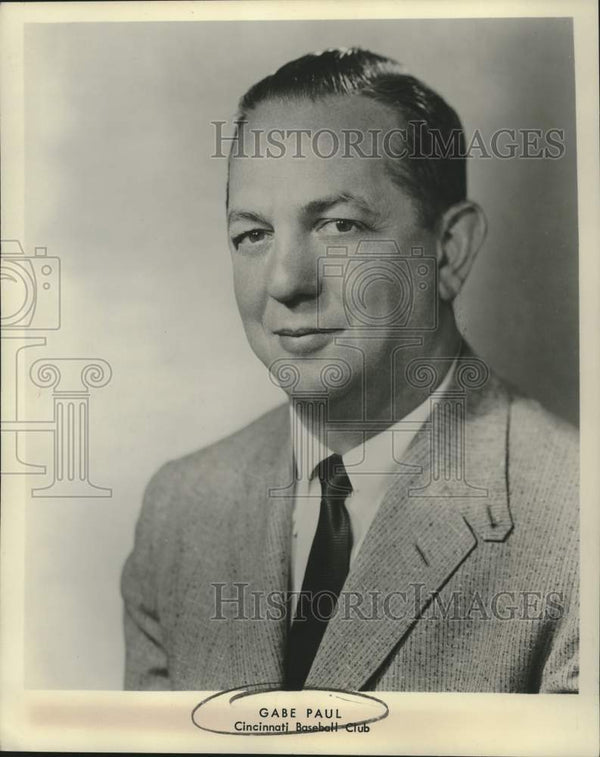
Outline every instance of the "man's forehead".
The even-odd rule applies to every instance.
[[[385,165],[386,159],[382,157],[371,159],[355,157],[345,158],[339,155],[326,159],[308,153],[300,159],[287,155],[278,159],[263,157],[239,157],[231,159],[229,181],[229,204],[241,207],[260,204],[296,206],[300,207],[322,198],[340,197],[350,202],[359,196],[364,204],[374,208],[381,205],[387,197],[401,190],[393,182]]]
[[[229,168],[229,193],[244,202],[251,197],[256,200],[256,190],[276,195],[281,199],[293,197],[298,203],[308,202],[314,198],[354,192],[359,188],[364,196],[376,199],[381,192],[388,192],[393,185],[381,146],[369,131],[377,131],[379,135],[398,128],[395,115],[390,109],[364,97],[354,96],[335,96],[317,100],[268,101],[260,105],[250,116],[239,144],[233,146]]]
[[[330,129],[340,134],[341,130],[355,129],[362,130],[365,134],[372,129],[393,129],[399,126],[399,117],[391,108],[368,97],[359,94],[343,95],[331,95],[313,100],[305,97],[268,100],[260,104],[244,119],[247,123],[246,129],[278,129],[293,130],[308,129],[315,131],[322,129]]]

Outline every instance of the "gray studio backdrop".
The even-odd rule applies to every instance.
[[[500,128],[564,129],[567,153],[560,160],[472,160],[469,167],[470,195],[487,210],[490,234],[459,303],[465,336],[500,374],[562,416],[576,423],[578,404],[578,308],[575,110],[572,33],[568,19],[524,20],[247,22],[29,25],[25,34],[26,166],[25,239],[27,253],[42,245],[62,263],[62,325],[30,359],[46,356],[99,357],[108,360],[114,372],[110,385],[93,393],[90,404],[90,479],[113,490],[110,499],[31,499],[27,505],[26,681],[34,688],[120,689],[123,665],[119,579],[147,478],[163,461],[202,446],[234,430],[283,400],[246,344],[233,299],[224,220],[225,161],[211,158],[214,120],[230,119],[238,97],[248,86],[291,58],[326,47],[359,45],[401,60],[457,108],[468,133],[477,128],[487,135]]]

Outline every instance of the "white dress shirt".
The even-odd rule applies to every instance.
[[[419,429],[429,416],[431,399],[427,398],[424,402],[398,422],[344,454],[342,458],[353,489],[345,502],[349,515],[353,539],[350,560],[350,566],[354,562],[366,535],[387,490],[393,482],[393,478],[402,464],[402,457]],[[294,502],[291,565],[291,590],[299,593],[301,589],[312,544],[318,524],[321,496],[321,485],[315,467],[333,452],[316,439],[291,408],[294,456],[298,478],[296,482]],[[447,390],[455,367],[455,361],[434,393],[438,396]],[[300,460],[304,461],[304,476],[298,470]],[[292,607],[296,605],[297,595],[292,595]]]

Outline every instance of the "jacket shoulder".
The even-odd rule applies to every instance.
[[[518,446],[525,460],[531,458],[544,459],[550,462],[562,461],[560,467],[564,473],[577,471],[579,462],[579,432],[573,425],[549,412],[537,401],[527,397],[512,394],[510,425],[510,437],[513,444]]]
[[[246,426],[225,437],[205,447],[166,463],[154,474],[148,486],[148,491],[177,493],[179,498],[216,488],[230,479],[233,467],[238,477],[241,472],[258,475],[263,463],[271,459],[274,455],[289,438],[288,417],[288,405],[281,405],[261,416]]]
[[[558,539],[567,538],[567,532],[576,533],[579,505],[579,437],[578,430],[542,407],[538,402],[526,397],[518,396],[512,398],[508,434],[508,478],[513,514],[525,521],[533,520],[537,523],[536,529],[547,534],[547,538]],[[541,519],[546,523],[542,529]]]

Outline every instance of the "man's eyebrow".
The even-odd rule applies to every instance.
[[[376,217],[379,215],[362,196],[351,193],[343,192],[338,194],[332,195],[309,202],[303,209],[305,215],[317,215],[322,212],[326,211],[339,204],[352,204],[356,206],[370,217]]]
[[[259,214],[255,213],[251,211],[237,210],[233,209],[228,214],[227,219],[229,223],[236,221],[244,220],[263,224],[267,224],[266,220]]]
[[[303,214],[307,216],[314,216],[326,211],[339,204],[352,204],[356,206],[370,218],[375,218],[379,217],[379,213],[370,206],[366,199],[353,193],[345,192],[334,194],[308,202],[302,209]],[[268,225],[268,222],[258,213],[251,211],[233,209],[229,211],[227,218],[229,223],[236,221],[249,221]]]

